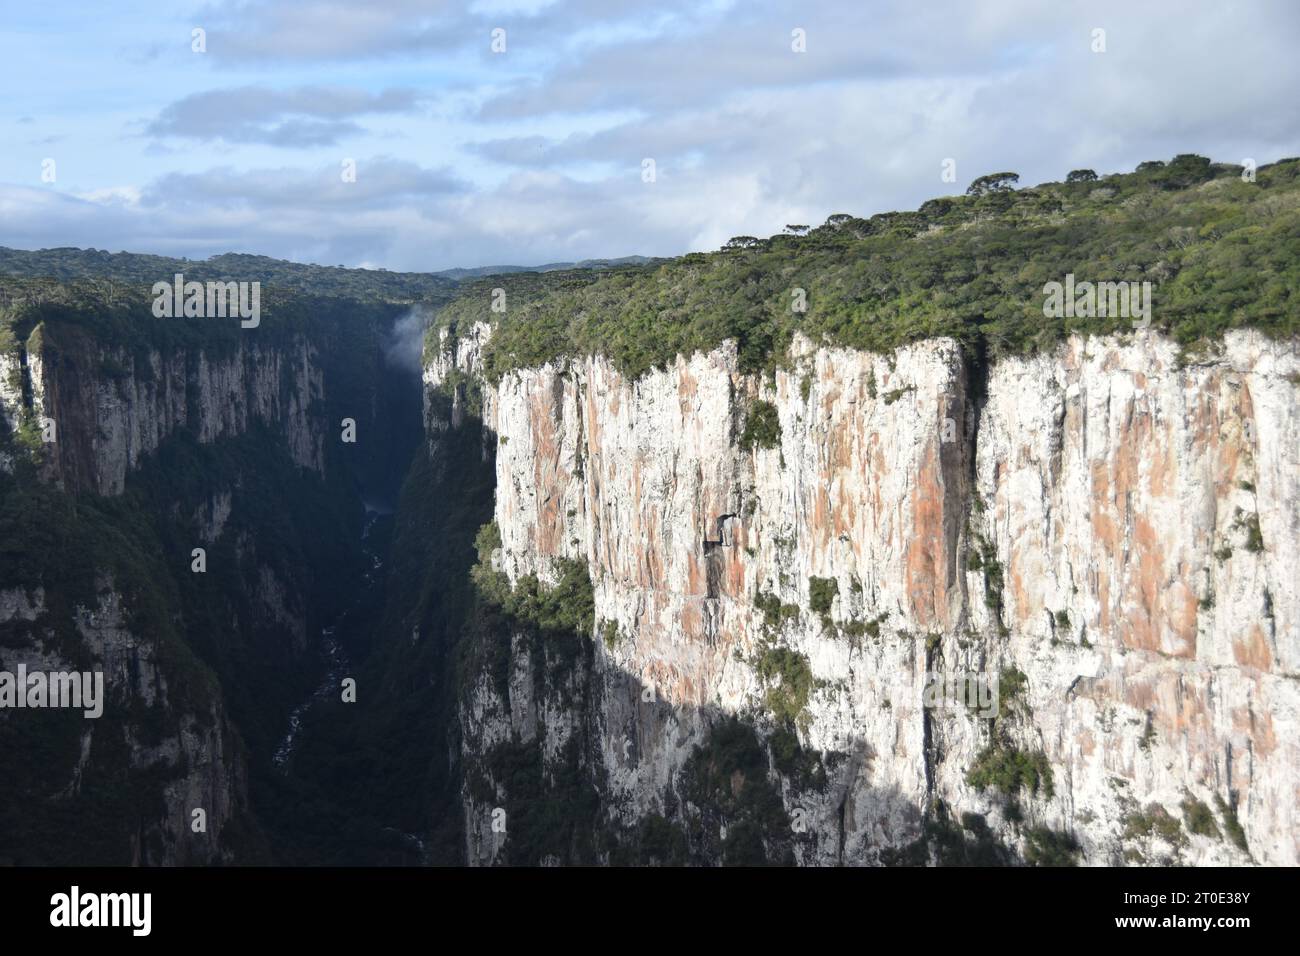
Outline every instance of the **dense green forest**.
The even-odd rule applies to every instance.
[[[1073,331],[1105,333],[1132,327],[1127,317],[1045,319],[1043,286],[1073,273],[1077,280],[1152,282],[1152,324],[1189,347],[1236,327],[1255,326],[1274,336],[1295,334],[1300,311],[1300,158],[1260,167],[1251,181],[1241,168],[1185,153],[1168,162],[1145,162],[1133,173],[1102,176],[1078,169],[1064,180],[1016,190],[1013,172],[980,177],[964,195],[930,200],[915,211],[886,213],[865,219],[837,213],[817,228],[794,226],[771,238],[735,237],[716,253],[696,253],[639,268],[497,277],[467,284],[441,315],[441,326],[488,320],[498,326],[486,356],[489,377],[565,355],[604,353],[632,376],[727,339],[737,340],[743,368],[757,371],[780,360],[796,330],[817,341],[883,351],[931,336],[951,336],[994,357],[1046,347]],[[505,311],[492,311],[494,287],[506,290]],[[798,290],[803,290],[806,310],[796,309]]]
[[[296,289],[320,296],[352,298],[365,301],[404,302],[439,296],[454,286],[453,280],[437,275],[304,264],[255,255],[228,253],[200,261],[134,253],[112,253],[96,249],[58,248],[28,251],[0,247],[0,276],[53,279],[63,281],[82,279],[106,279],[118,284],[151,286],[155,281],[168,281],[175,273],[183,273],[187,280],[257,281],[281,289]]]
[[[227,254],[204,260],[173,259],[159,256],[62,248],[28,252],[0,247],[0,352],[10,352],[45,320],[83,329],[101,344],[143,350],[201,346],[218,352],[237,346],[244,331],[237,320],[161,318],[153,316],[151,286],[182,273],[187,281],[256,281],[262,283],[259,336],[265,341],[303,332],[325,334],[320,316],[417,304],[437,308],[453,294],[454,281],[434,275],[307,265],[253,255]]]

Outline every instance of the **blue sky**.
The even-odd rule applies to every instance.
[[[322,263],[410,270],[709,250],[736,234],[767,235],[790,223],[818,224],[834,211],[862,214],[915,207],[927,198],[958,192],[982,172],[1016,170],[1025,184],[1060,178],[1071,168],[1127,171],[1143,160],[1195,151],[1226,162],[1300,155],[1300,5],[1293,2],[1077,2],[1054,0],[848,2],[517,0],[445,3],[434,0],[264,0],[260,2],[96,2],[10,5],[0,23],[0,136],[0,246],[76,246],[204,257],[227,250]],[[956,183],[940,178],[946,158],[956,160]],[[356,161],[356,182],[341,180],[342,163]],[[191,50],[196,28],[206,31],[206,52]],[[505,52],[490,49],[495,29],[505,30]],[[806,52],[791,49],[795,29],[805,31]],[[655,160],[655,181],[642,180],[644,159]],[[1097,30],[1105,30],[1105,52],[1095,52]]]

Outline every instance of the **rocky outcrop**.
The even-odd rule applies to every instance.
[[[478,322],[463,334],[453,337],[445,326],[439,329],[439,345],[429,356],[422,375],[424,386],[423,416],[426,435],[433,441],[447,427],[460,427],[463,423],[469,406],[474,404],[473,397],[481,392],[478,383],[482,373],[482,352],[491,334],[491,325],[485,322]],[[435,399],[441,395],[449,401],[446,407]]]
[[[551,682],[526,680],[537,654],[512,636],[508,679],[472,680],[461,704],[470,862],[493,862],[508,840],[488,825],[510,786],[482,756],[507,741],[536,745],[544,768],[576,764],[599,795],[603,821],[620,832],[653,815],[676,822],[697,846],[719,822],[695,807],[684,769],[726,715],[741,715],[761,732],[801,864],[866,863],[937,857],[931,838],[941,824],[1023,858],[1055,852],[1098,864],[1151,862],[1296,864],[1297,821],[1300,489],[1300,348],[1250,332],[1232,332],[1213,356],[1189,360],[1161,337],[1071,338],[1052,353],[984,365],[945,339],[920,343],[884,356],[796,341],[789,364],[766,378],[743,375],[730,345],[629,382],[606,358],[589,357],[510,372],[497,385],[477,381],[487,325],[445,337],[427,367],[427,406],[430,435],[463,422],[469,387],[481,390],[482,427],[496,445],[498,550],[492,561],[513,583],[530,574],[554,581],[562,561],[579,560],[592,578],[596,623],[589,660]],[[768,403],[775,409],[780,435],[745,446],[745,421]],[[997,711],[954,700],[953,688],[979,685]],[[794,726],[799,758],[790,757],[789,726]]]
[[[42,782],[51,795],[65,801],[77,799],[87,778],[95,777],[96,799],[101,799],[106,773],[111,779],[127,774],[157,782],[157,791],[149,802],[128,808],[136,819],[111,819],[111,826],[125,830],[132,865],[208,864],[234,861],[222,834],[247,802],[244,761],[218,695],[186,687],[179,692],[171,683],[158,643],[134,632],[122,596],[107,577],[97,582],[97,601],[92,608],[79,605],[72,609],[75,649],[59,636],[58,612],[48,606],[44,589],[0,591],[0,626],[10,637],[0,652],[0,669],[15,674],[21,665],[29,673],[87,672],[103,674],[104,697],[99,716],[70,715],[79,724],[73,761],[48,764]],[[30,710],[0,710],[0,721],[18,723],[42,719]],[[71,768],[66,778],[58,775],[64,767]],[[117,763],[125,755],[126,767]]]
[[[0,389],[0,404],[12,428],[24,413],[54,422],[54,441],[46,443],[46,475],[70,490],[85,489],[108,495],[121,494],[127,476],[172,433],[187,428],[203,443],[244,433],[254,421],[276,428],[296,464],[322,472],[324,436],[319,416],[311,413],[312,404],[324,398],[323,376],[316,349],[301,336],[287,345],[264,346],[249,340],[227,350],[134,350],[103,345],[69,329],[57,329],[53,363],[47,360],[50,333],[43,325],[31,346],[5,356],[0,375],[8,384]],[[21,383],[28,382],[26,398]]]

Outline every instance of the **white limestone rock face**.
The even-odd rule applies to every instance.
[[[451,337],[446,327],[439,330],[439,344],[436,350],[426,356],[422,377],[424,384],[424,423],[427,436],[432,440],[446,427],[460,427],[464,421],[467,400],[465,383],[481,377],[483,348],[491,334],[491,326],[483,321],[474,324],[466,334],[456,338]],[[449,406],[446,410],[435,398],[445,392],[451,393],[446,396]]]
[[[1176,346],[1159,338],[1072,340],[1055,355],[1000,363],[992,369],[977,450],[977,491],[984,505],[983,531],[1005,569],[1004,622],[1010,632],[1003,653],[1028,675],[1034,716],[1048,758],[1071,789],[1060,796],[1061,817],[1113,856],[1123,856],[1114,838],[1108,789],[1145,807],[1156,802],[1177,817],[1183,800],[1234,800],[1252,857],[1259,863],[1293,865],[1300,859],[1297,778],[1300,757],[1297,658],[1299,652],[1300,432],[1298,428],[1300,360],[1295,343],[1275,343],[1253,332],[1230,333],[1220,353],[1180,368]],[[1188,863],[1245,862],[1232,845],[1193,837],[1176,858]],[[976,620],[988,621],[985,607],[975,606]]]
[[[1019,854],[1038,827],[1074,835],[1084,862],[1297,863],[1298,596],[1298,346],[1235,331],[1218,354],[1180,367],[1176,346],[1160,337],[1070,339],[1053,353],[976,368],[951,340],[930,340],[881,356],[796,341],[790,364],[765,380],[742,374],[729,344],[629,382],[600,356],[554,362],[481,385],[485,440],[496,444],[498,569],[552,580],[558,559],[582,560],[593,581],[596,625],[581,712],[560,720],[566,694],[478,683],[462,706],[463,758],[470,764],[503,739],[540,740],[549,754],[581,728],[585,763],[610,825],[628,827],[647,814],[682,815],[682,767],[723,715],[739,714],[770,735],[783,680],[762,663],[782,647],[805,661],[815,681],[797,717],[801,745],[826,754],[824,785],[772,773],[798,830],[792,850],[801,864],[870,863],[897,858],[936,820],[983,815],[995,840]],[[981,752],[993,742],[1045,758],[1053,783],[1008,799],[967,779]],[[930,679],[968,675],[1025,677],[994,721],[963,705],[926,706]],[[442,354],[425,369],[429,396],[479,374],[489,326],[444,341]],[[745,416],[758,400],[774,404],[782,427],[775,448],[742,447]],[[489,863],[483,801],[466,785],[471,861]],[[1184,806],[1210,808],[1218,836],[1188,832]],[[427,400],[431,438],[452,424],[445,403]],[[1234,809],[1249,851],[1228,835]],[[833,595],[827,607],[813,607],[813,587]]]
[[[18,428],[23,404],[23,390],[22,386],[24,369],[21,357],[18,352],[0,353],[0,414],[4,426],[10,433]]]

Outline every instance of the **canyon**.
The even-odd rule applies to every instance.
[[[0,864],[1286,866],[1300,864],[1300,343],[1292,316],[1300,162],[1284,160],[1243,181],[1237,168],[1186,153],[1126,175],[930,201],[914,212],[832,216],[821,226],[668,260],[463,278],[318,267],[232,254],[201,262],[63,249],[0,255],[0,668],[0,672],[103,674],[102,715],[90,721],[69,708],[0,708]],[[151,284],[180,272],[197,282],[258,283],[259,322],[153,314]],[[1043,314],[1045,280],[1110,275],[1151,292],[1140,318]]]
[[[483,361],[493,327],[439,325],[425,355],[421,492],[448,502],[476,468],[488,492],[464,520],[495,535],[479,561],[515,591],[526,581],[545,592],[575,569],[591,590],[587,631],[558,635],[476,598],[439,622],[437,603],[374,595],[386,623],[371,673],[389,699],[401,697],[394,673],[440,673],[426,747],[451,749],[438,812],[466,863],[763,861],[820,865],[1020,859],[1051,850],[1083,863],[1292,864],[1297,861],[1297,543],[1300,464],[1296,433],[1297,343],[1232,332],[1216,350],[1191,358],[1159,333],[1070,338],[1049,354],[987,362],[940,338],[879,354],[797,340],[774,374],[742,373],[733,342],[631,380],[602,356],[563,359],[486,378]],[[206,447],[271,428],[271,443],[294,472],[322,477],[341,448],[321,349],[300,337],[215,354],[97,349],[45,327],[45,341],[7,358],[6,419],[46,414],[62,426],[39,480],[66,493],[116,499],[178,429]],[[160,707],[170,717],[148,735],[131,719],[117,731],[79,730],[72,789],[106,733],[122,733],[128,767],[167,768],[161,812],[131,844],[134,862],[239,861],[248,850],[222,836],[258,816],[248,796],[250,711],[232,719],[224,691],[179,677],[174,652],[131,613],[140,593],[97,565],[93,597],[81,603],[18,586],[0,592],[0,624],[46,640],[8,641],[4,663],[58,670],[89,660],[106,672],[120,712]],[[202,481],[181,522],[207,548],[232,540],[251,600],[242,609],[252,646],[274,643],[267,681],[338,651],[305,577],[258,556],[267,545],[254,527],[230,527],[243,481],[263,476]],[[997,709],[934,705],[933,682],[959,686],[973,674],[999,687]],[[746,444],[746,418],[761,404],[774,410],[776,438]],[[432,587],[468,579],[472,556],[451,556]],[[426,832],[430,804],[424,798],[396,833]],[[205,808],[209,830],[198,845],[187,829],[193,807]],[[407,537],[430,532],[399,507]],[[300,704],[321,688],[289,679]],[[442,627],[429,658],[419,645]]]
[[[4,665],[63,671],[90,664],[106,673],[111,703],[105,721],[50,729],[67,757],[54,791],[94,793],[109,765],[128,768],[125,793],[156,792],[158,800],[105,855],[137,863],[237,862],[299,851],[276,831],[277,806],[314,771],[328,780],[354,748],[401,736],[381,761],[386,797],[361,785],[317,822],[375,814],[355,853],[363,860],[487,864],[764,862],[821,865],[1052,861],[1102,865],[1297,863],[1300,468],[1297,343],[1243,330],[1194,355],[1156,332],[1070,337],[1048,353],[990,360],[939,337],[883,353],[818,345],[801,334],[772,373],[742,372],[734,341],[631,378],[602,355],[563,358],[489,377],[484,364],[493,326],[433,321],[419,387],[379,394],[396,309],[366,332],[371,358],[358,377],[323,342],[298,336],[216,350],[141,351],[99,344],[53,322],[6,360],[5,421],[50,416],[61,428],[36,473],[48,493],[99,503],[131,499],[137,481],[173,504],[159,545],[184,572],[193,543],[238,568],[221,598],[180,592],[163,621],[139,614],[144,582],[103,556],[90,558],[90,589],[7,582],[0,594]],[[339,578],[307,558],[277,558],[265,530],[247,522],[250,485],[273,485],[260,457],[183,483],[159,463],[178,440],[194,454],[247,442],[286,469],[273,508],[320,482],[337,490],[311,516],[352,515],[337,548],[366,558]],[[381,701],[360,720],[327,692],[349,639],[364,700]],[[932,693],[979,678],[996,696],[992,710]],[[519,611],[533,600],[589,609],[558,624]],[[362,445],[350,464],[336,426],[344,412],[358,416]],[[397,511],[383,520],[361,503],[379,485]],[[746,424],[762,407],[775,432],[756,440]],[[376,520],[392,522],[379,544],[357,545]],[[206,833],[190,830],[193,809],[206,810]],[[405,427],[382,423],[399,406]]]

